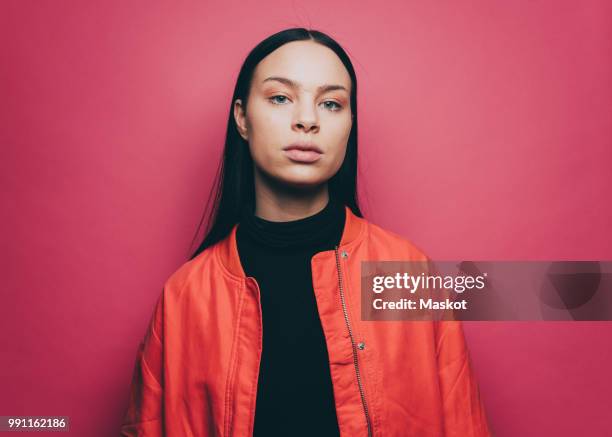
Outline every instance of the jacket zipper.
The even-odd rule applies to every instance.
[[[372,427],[364,391],[362,383],[360,370],[359,367],[357,347],[356,344],[351,327],[344,295],[341,267],[338,252],[338,247],[336,244],[335,249],[335,253],[338,276],[340,294],[344,317],[348,330],[352,346],[353,357],[357,381],[367,425],[368,437],[372,437]]]
[[[235,431],[233,425],[233,409],[230,404],[228,415],[229,431],[228,429],[227,435],[230,437],[234,437]],[[261,291],[259,285],[254,277],[247,276],[246,278],[247,282],[251,281],[257,291],[258,297],[259,298],[258,303],[259,312],[261,315]],[[256,382],[256,388],[259,382],[259,372],[261,364],[261,350],[259,353]],[[249,427],[252,434],[254,431],[254,423],[255,415],[253,414],[250,419],[250,423]],[[232,390],[235,390],[235,382],[236,376],[234,370],[234,376],[232,377],[233,385]],[[260,345],[262,341],[262,332],[260,332]]]
[[[261,291],[259,285],[254,277],[249,277],[252,281],[256,288],[258,296],[258,308],[259,314],[262,314],[261,303]],[[257,372],[256,383],[256,388],[259,383],[259,373],[261,365],[261,350],[259,353]],[[253,415],[250,426],[251,432],[252,434],[254,431],[254,424],[255,416]],[[260,344],[262,344],[263,338],[263,328],[260,332]],[[256,392],[257,394],[257,389]]]

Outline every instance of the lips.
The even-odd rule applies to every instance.
[[[319,147],[314,144],[310,143],[293,143],[283,149],[288,158],[296,162],[307,163],[311,163],[316,161],[320,159],[322,155],[322,151]]]

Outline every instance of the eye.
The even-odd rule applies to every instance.
[[[327,109],[329,109],[333,112],[339,111],[342,107],[341,105],[334,101],[330,101],[332,100],[323,102]],[[332,105],[327,105],[330,104]]]
[[[284,104],[288,99],[286,96],[282,95],[276,95],[269,98],[269,100],[274,104]]]

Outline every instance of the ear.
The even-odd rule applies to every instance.
[[[239,132],[242,138],[246,140],[248,139],[248,134],[245,111],[241,99],[237,99],[234,103],[233,110],[234,118]]]

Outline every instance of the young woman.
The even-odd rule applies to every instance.
[[[356,192],[357,156],[357,79],[348,55],[332,38],[318,31],[297,28],[282,31],[267,38],[251,51],[240,70],[231,105],[224,154],[207,234],[195,254],[167,280],[138,351],[129,406],[121,430],[122,436],[387,436],[490,436],[487,420],[473,373],[460,322],[369,322],[360,320],[360,264],[362,260],[427,260],[426,256],[408,241],[365,220],[360,212]]]

